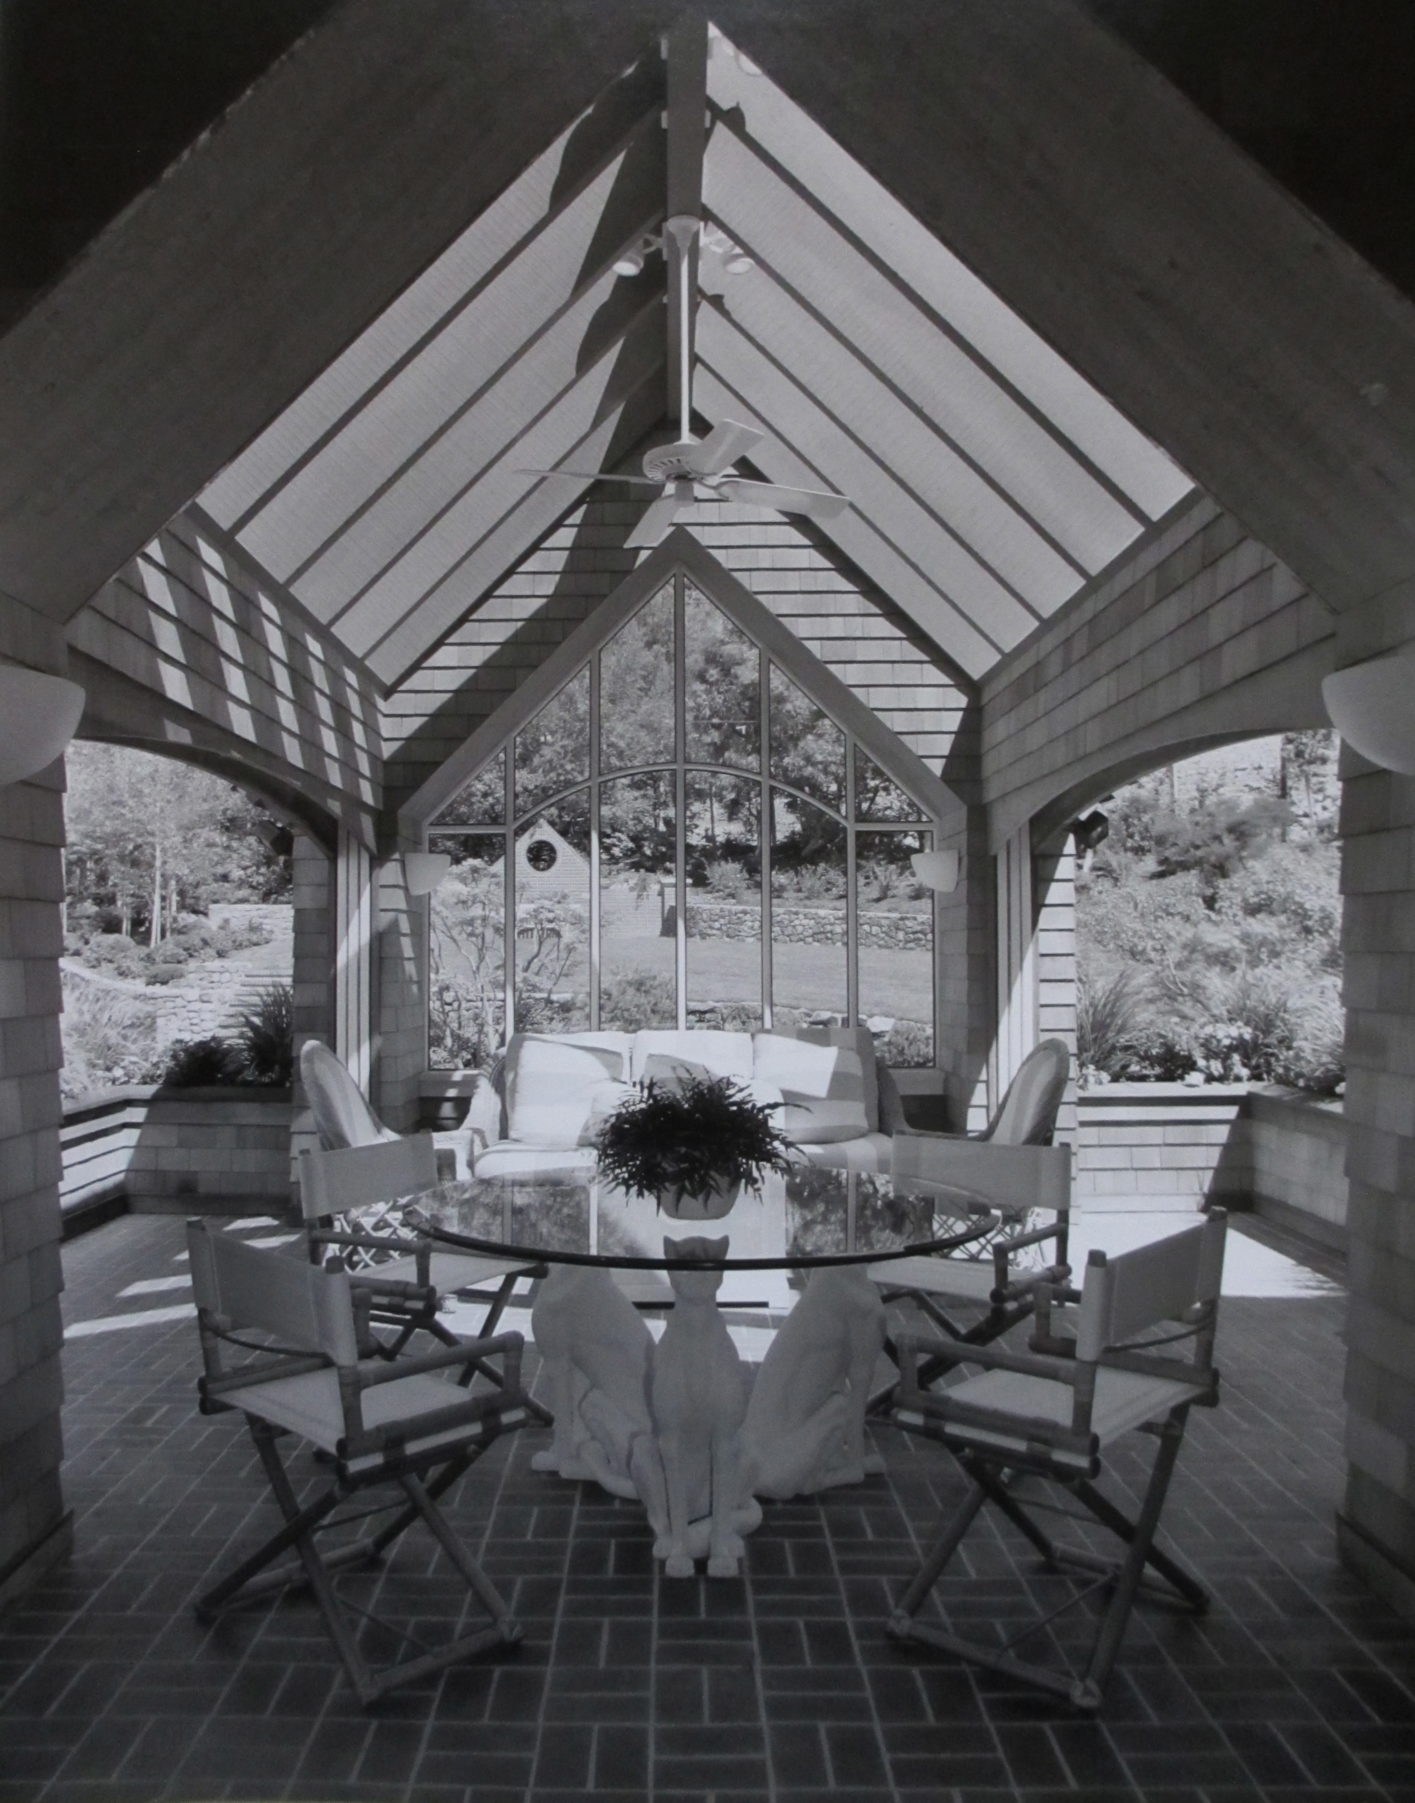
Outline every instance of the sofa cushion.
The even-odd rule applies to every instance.
[[[637,1086],[625,1079],[606,1078],[593,1086],[588,1097],[588,1111],[577,1143],[581,1146],[594,1146],[599,1131],[624,1101],[638,1093]]]
[[[650,1058],[686,1063],[712,1076],[727,1076],[745,1082],[754,1076],[753,1036],[746,1032],[715,1029],[642,1029],[633,1035],[630,1077],[637,1081],[647,1074],[646,1068]]]
[[[813,1044],[838,1045],[854,1048],[860,1058],[863,1077],[866,1114],[869,1132],[889,1131],[881,1115],[883,1106],[880,1096],[880,1074],[873,1035],[868,1027],[857,1025],[802,1027],[797,1029],[794,1037]]]
[[[524,1034],[513,1035],[506,1057],[506,1139],[524,1144],[552,1148],[569,1148],[581,1143],[599,1084],[626,1076],[627,1036],[620,1034]]]
[[[783,1092],[782,1130],[791,1141],[816,1146],[862,1137],[870,1131],[866,1104],[864,1067],[855,1045],[818,1043],[791,1036],[761,1032],[754,1035],[755,1080],[776,1085]]]

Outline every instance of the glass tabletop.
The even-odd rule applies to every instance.
[[[804,1167],[785,1176],[768,1174],[760,1194],[744,1189],[729,1213],[716,1220],[678,1219],[659,1212],[653,1197],[635,1197],[595,1177],[470,1179],[450,1182],[418,1198],[417,1211],[424,1230],[439,1243],[466,1250],[558,1263],[659,1271],[688,1264],[704,1269],[772,1271],[837,1264],[857,1265],[924,1253],[982,1253],[998,1221],[985,1203],[971,1192],[942,1184]],[[664,1241],[728,1239],[726,1251],[667,1257]]]

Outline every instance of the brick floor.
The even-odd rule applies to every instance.
[[[0,1618],[0,1803],[198,1803],[218,1798],[316,1803],[570,1803],[571,1798],[678,1803],[1053,1803],[1283,1803],[1300,1798],[1415,1800],[1415,1629],[1335,1564],[1331,1526],[1341,1481],[1341,1296],[1226,1301],[1220,1335],[1224,1404],[1194,1417],[1166,1517],[1172,1536],[1216,1592],[1203,1620],[1142,1603],[1098,1721],[938,1654],[894,1646],[882,1632],[888,1599],[958,1478],[941,1450],[877,1429],[887,1475],[819,1499],[769,1507],[740,1581],[658,1579],[639,1510],[529,1469],[541,1430],[502,1441],[454,1494],[449,1514],[513,1597],[527,1634],[522,1647],[398,1692],[367,1715],[353,1701],[307,1602],[263,1604],[202,1629],[190,1613],[194,1589],[271,1516],[246,1437],[234,1418],[201,1419],[193,1407],[196,1343],[181,1282],[179,1221],[125,1217],[67,1246],[67,1493],[76,1515],[76,1552],[64,1568]],[[979,1537],[952,1605],[961,1616],[1008,1619],[1020,1584],[1041,1591],[1011,1540],[989,1531]],[[392,1571],[435,1616],[441,1591],[414,1535]]]

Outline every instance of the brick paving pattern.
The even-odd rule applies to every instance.
[[[529,1469],[541,1430],[502,1441],[455,1491],[448,1514],[513,1598],[527,1635],[521,1648],[440,1674],[361,1712],[307,1601],[260,1604],[200,1628],[190,1611],[193,1592],[240,1547],[267,1531],[272,1514],[248,1439],[235,1419],[195,1413],[196,1340],[180,1275],[181,1222],[146,1216],[115,1221],[66,1247],[70,1324],[142,1317],[130,1327],[80,1328],[67,1349],[66,1488],[77,1522],[73,1559],[0,1619],[0,1803],[199,1803],[219,1798],[298,1803],[630,1803],[1061,1803],[1280,1803],[1313,1798],[1415,1803],[1415,1628],[1335,1564],[1332,1523],[1341,1488],[1341,1297],[1227,1300],[1220,1328],[1223,1406],[1194,1415],[1166,1514],[1170,1536],[1215,1590],[1215,1605],[1203,1620],[1141,1602],[1101,1718],[1082,1720],[1061,1704],[925,1649],[896,1647],[882,1632],[889,1599],[958,1479],[942,1449],[877,1429],[887,1476],[815,1499],[768,1507],[740,1581],[658,1579],[639,1510]],[[1009,1621],[1022,1587],[1046,1593],[1014,1539],[986,1529],[949,1597],[955,1620]],[[384,1581],[435,1630],[447,1587],[417,1532],[397,1552]]]

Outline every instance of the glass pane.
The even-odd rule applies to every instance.
[[[695,773],[687,781],[688,912],[687,917],[687,1013],[689,1025],[739,1029],[761,1026],[761,906],[759,832],[760,787],[751,780]]]
[[[673,760],[675,756],[673,668],[673,591],[671,583],[639,611],[601,651],[600,746],[601,770],[605,772]]]
[[[687,756],[690,761],[757,769],[760,761],[760,654],[757,647],[700,591],[689,584],[685,601]]]
[[[773,790],[773,827],[771,881],[771,920],[773,975],[773,1024],[782,1030],[817,1021],[843,1021],[847,1004],[846,836],[843,824],[823,809]]]
[[[601,908],[600,1026],[635,1030],[642,1026],[675,1026],[676,1017],[674,890],[673,880],[675,831],[673,773],[658,771],[603,783],[600,802]]]
[[[829,806],[844,811],[846,735],[795,683],[773,664],[770,676],[770,744],[771,776],[793,786]]]
[[[505,752],[501,751],[468,781],[447,806],[433,820],[432,825],[487,825],[503,823],[505,818]]]
[[[926,812],[889,778],[872,759],[857,747],[855,751],[855,819],[862,821],[919,821]]]
[[[430,850],[450,854],[454,864],[430,897],[429,1060],[432,1069],[487,1069],[505,1037],[504,982],[504,835],[432,835]]]
[[[933,994],[933,894],[914,878],[909,862],[913,853],[930,847],[933,835],[908,832],[859,832],[856,841],[857,925],[859,953],[859,1010],[861,1019],[871,1027],[887,1064],[897,1067],[923,1067],[934,1063]]]
[[[575,782],[584,782],[589,776],[589,671],[587,665],[517,734],[514,742],[516,820],[520,821],[539,804]]]
[[[555,1031],[589,1025],[589,963],[588,954],[590,870],[586,799],[583,792],[546,810],[516,836],[515,869],[515,1024],[518,1030]]]

